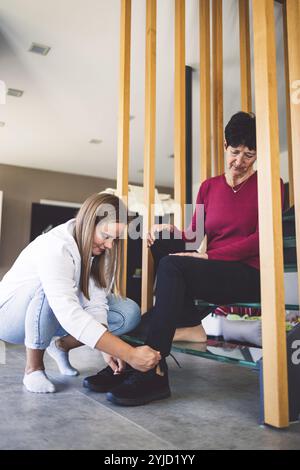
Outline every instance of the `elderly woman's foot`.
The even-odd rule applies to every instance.
[[[173,341],[177,341],[196,342],[205,342],[207,341],[207,337],[204,329],[202,325],[198,325],[194,327],[192,327],[180,328],[176,329],[175,335],[173,339]]]

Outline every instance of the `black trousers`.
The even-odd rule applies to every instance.
[[[200,310],[194,306],[194,299],[200,299],[211,303],[222,304],[238,302],[260,302],[260,274],[258,270],[240,262],[234,262],[211,260],[190,257],[168,256],[168,253],[185,252],[185,243],[181,240],[163,240],[156,240],[151,249],[154,259],[155,268],[157,272],[156,287],[156,300],[155,305],[151,311],[151,318],[149,324],[149,328],[146,340],[146,344],[161,352],[163,357],[167,356],[170,352],[172,342],[176,328],[183,326],[194,326],[201,323],[201,321],[211,310]]]

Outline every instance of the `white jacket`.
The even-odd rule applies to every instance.
[[[5,275],[0,283],[0,306],[15,294],[18,289],[29,285],[36,288],[42,286],[50,306],[62,327],[71,335],[81,342],[93,348],[107,329],[103,325],[107,325],[107,314],[108,308],[105,290],[96,286],[91,278],[89,285],[90,302],[89,302],[80,290],[81,258],[73,234],[75,218],[57,227],[47,233],[39,236],[22,251],[12,267]]]

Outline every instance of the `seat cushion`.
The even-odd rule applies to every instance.
[[[252,344],[256,346],[262,346],[262,331],[261,320],[239,320],[241,319],[234,320],[223,317],[221,318],[222,324],[222,335],[225,341],[236,341],[244,343],[248,343]]]

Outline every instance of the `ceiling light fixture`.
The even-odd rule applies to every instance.
[[[101,144],[103,141],[100,139],[92,139],[88,142],[91,144]]]
[[[24,91],[16,89],[8,88],[7,93],[8,96],[18,97],[22,97],[22,96],[24,92]]]
[[[51,49],[51,47],[43,45],[36,43],[32,43],[32,44],[29,49],[29,52],[32,52],[40,55],[45,56],[48,54]]]
[[[4,127],[5,126],[5,122],[1,122],[0,120],[0,127]]]

